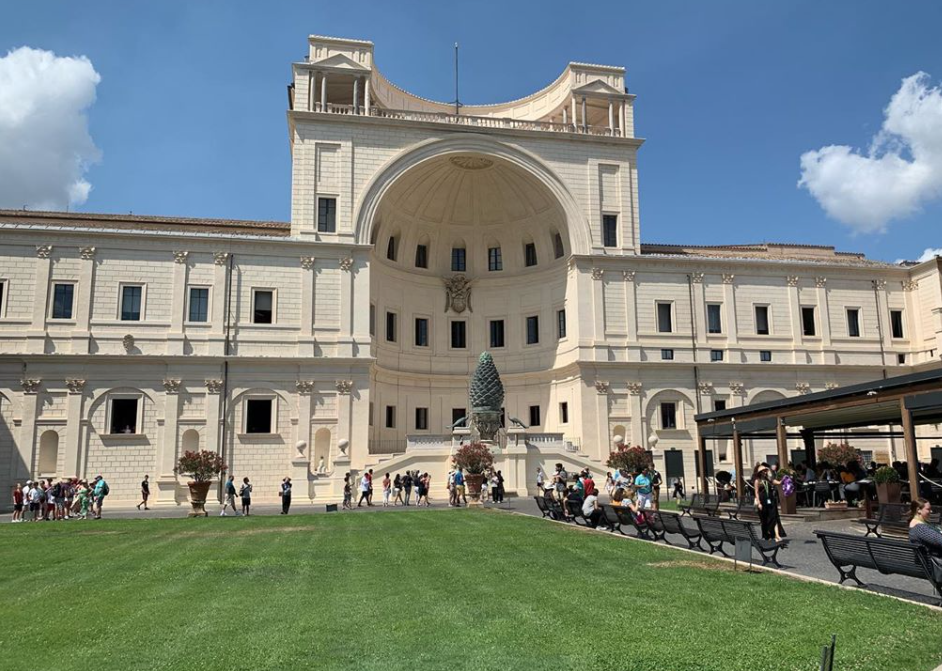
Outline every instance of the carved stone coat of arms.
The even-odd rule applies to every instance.
[[[450,309],[457,313],[462,313],[466,308],[470,312],[472,311],[470,302],[471,286],[471,280],[462,275],[458,275],[443,280],[445,285],[446,293],[446,303],[445,310],[446,312]]]

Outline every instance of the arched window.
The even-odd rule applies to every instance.
[[[564,255],[564,247],[562,237],[558,231],[553,233],[553,239],[554,259],[561,259]]]
[[[397,243],[398,245],[397,236],[393,235],[388,238],[386,255],[388,259],[392,261],[396,261],[397,257]]]
[[[57,471],[59,434],[52,430],[47,430],[41,435],[40,440],[39,458],[38,469],[40,475],[54,475]]]
[[[428,235],[423,234],[420,238],[416,246],[415,257],[415,267],[425,269],[429,268],[429,255],[430,241]]]
[[[501,248],[498,243],[494,242],[495,243],[489,243],[488,248],[488,271],[501,271],[503,268]]]
[[[532,238],[528,236],[524,238],[524,243],[523,247],[525,267],[531,267],[536,266],[538,262],[536,246]]]

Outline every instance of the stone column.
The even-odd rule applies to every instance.
[[[176,459],[178,437],[179,433],[178,426],[180,411],[180,401],[179,393],[181,386],[181,379],[168,378],[163,380],[164,394],[164,421],[162,435],[157,443],[155,468],[157,473],[154,483],[156,488],[156,503],[175,504],[177,479],[174,470]]]
[[[309,70],[308,73],[307,110],[310,111],[314,111],[314,96],[315,74],[314,70]]]
[[[370,116],[371,100],[370,81],[370,77],[366,76],[364,79],[364,113],[366,116]]]
[[[85,379],[68,378],[66,384],[68,389],[67,410],[67,423],[63,438],[65,453],[63,465],[63,474],[67,477],[82,477],[83,449],[83,430],[82,426],[84,407],[84,390],[86,383]]]
[[[583,132],[587,132],[588,125],[587,122],[587,103],[586,98],[587,97],[583,96],[581,102],[581,116],[582,126]]]
[[[51,256],[53,248],[51,245],[36,245],[35,282],[31,325],[26,335],[26,348],[28,353],[41,354],[45,352],[45,336],[46,314],[48,308],[51,266]]]
[[[733,428],[733,437],[734,465],[736,482],[735,483],[738,500],[741,500],[743,493],[743,461],[742,442],[740,434],[734,423]]]
[[[182,356],[184,352],[184,325],[187,302],[187,282],[188,268],[187,259],[189,251],[174,251],[173,254],[175,263],[173,267],[171,305],[171,321],[170,330],[167,337],[167,356]]]
[[[358,113],[358,97],[359,77],[354,77],[353,84],[353,94],[352,98],[354,115]]]
[[[301,322],[298,342],[299,356],[314,357],[313,317],[315,294],[315,282],[316,272],[314,268],[315,264],[315,256],[301,256],[300,260],[301,270]]]
[[[790,275],[786,277],[789,311],[791,320],[792,336],[792,363],[805,363],[804,360],[798,362],[799,350],[799,345],[803,344],[803,334],[801,324],[801,314],[798,285],[800,278],[796,275]],[[774,321],[770,326],[774,327]]]
[[[90,339],[90,320],[93,306],[95,283],[95,264],[96,248],[91,246],[79,247],[79,254],[81,261],[74,308],[75,326],[71,334],[72,354],[88,354]]]
[[[340,259],[339,264],[342,271],[340,286],[341,293],[340,300],[341,309],[337,356],[344,357],[355,357],[353,342],[353,322],[354,318],[353,309],[354,284],[357,273],[355,259],[350,257]],[[401,337],[407,332],[403,318],[406,315],[400,315],[400,322],[399,326]]]
[[[38,414],[40,399],[39,393],[42,380],[34,378],[24,378],[20,381],[23,390],[21,412],[22,421],[16,446],[19,456],[17,468],[17,472],[13,474],[15,479],[24,480],[30,478],[33,467],[33,457],[36,439],[36,419]]]
[[[608,111],[609,129],[611,134],[614,135],[615,128],[614,123],[614,103],[610,98],[608,107]]]
[[[627,133],[626,106],[626,102],[622,101],[620,105],[620,131],[622,137],[627,137]]]
[[[816,277],[815,282],[817,290],[817,302],[819,307],[818,311],[820,314],[820,330],[822,353],[822,363],[829,365],[836,365],[837,361],[837,354],[831,349],[831,336],[830,315],[828,297],[826,286],[827,278],[823,277]]]
[[[906,460],[908,468],[910,492],[914,495],[918,495],[919,489],[918,466],[918,453],[915,434],[915,429],[912,412],[905,404],[905,397],[899,400],[901,414],[905,448]]]
[[[225,345],[226,323],[227,318],[232,319],[235,328],[235,317],[238,313],[238,298],[237,287],[232,286],[232,315],[227,315],[229,259],[229,252],[218,251],[213,253],[214,261],[213,288],[214,300],[211,301],[211,317],[209,354],[217,356],[225,355]]]
[[[730,348],[734,347],[738,345],[738,332],[736,312],[735,287],[735,276],[732,274],[723,274],[725,315],[726,319],[727,343]]]
[[[576,99],[574,95],[571,98],[571,118],[574,131],[578,129],[577,123],[576,104]]]
[[[327,112],[327,77],[326,73],[322,73],[321,78],[321,112]]]

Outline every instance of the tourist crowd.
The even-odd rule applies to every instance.
[[[59,480],[47,479],[34,481],[27,480],[25,486],[21,483],[17,483],[13,492],[13,503],[14,509],[12,522],[16,523],[23,522],[50,521],[93,518],[100,519],[104,501],[110,491],[108,483],[99,474],[90,482],[76,478]]]

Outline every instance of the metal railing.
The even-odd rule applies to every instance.
[[[387,109],[371,106],[368,116],[387,119],[434,123],[492,129],[504,129],[564,133],[578,133],[596,136],[623,137],[622,129],[596,125],[563,124],[558,122],[516,119],[503,117],[479,116],[438,112]],[[324,107],[317,101],[312,111],[319,113],[366,116],[365,106],[358,106],[328,103]]]

